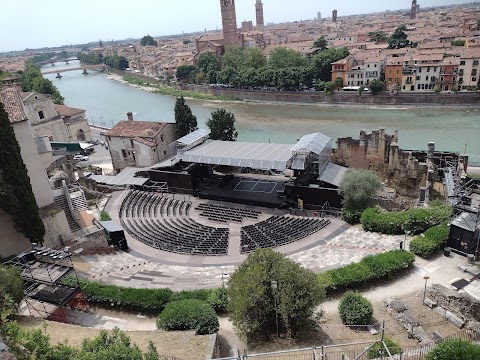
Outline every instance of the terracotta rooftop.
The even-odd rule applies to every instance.
[[[163,123],[143,121],[133,121],[123,120],[118,123],[106,133],[107,136],[116,137],[123,137],[134,138],[138,137],[147,138],[153,138],[157,136],[169,123]]]
[[[75,115],[78,114],[85,112],[85,110],[75,108],[66,106],[67,105],[60,105],[54,104],[55,112],[56,110],[58,114],[62,116],[66,116],[70,117]]]
[[[151,147],[154,147],[155,145],[155,143],[151,141],[138,137],[135,137],[133,140],[135,141]]]
[[[9,117],[9,121],[12,123],[15,123],[23,121],[28,120],[23,108],[23,103],[18,91],[13,87],[4,87],[0,89],[0,102],[4,104],[4,107]]]

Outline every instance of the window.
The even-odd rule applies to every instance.
[[[418,81],[422,79],[421,78],[420,76],[416,76],[416,80]]]
[[[164,137],[162,133],[161,136],[160,135],[161,138],[162,143],[164,141]]]
[[[477,78],[476,77],[472,77],[472,82],[476,82],[477,80]]]
[[[389,77],[388,82],[392,82],[392,78],[390,78]]]
[[[417,87],[418,91],[420,88],[420,84],[418,84]]]
[[[399,70],[398,68],[396,73],[399,74]]]
[[[49,141],[51,142],[55,141],[54,140],[53,136],[49,136]]]
[[[389,69],[389,74],[392,74],[392,69]]]
[[[437,70],[437,67],[434,67],[434,72],[438,71]]]
[[[377,64],[374,64],[375,69],[377,66]]]
[[[478,60],[474,60],[473,63],[474,66],[476,66],[480,63],[479,62]]]
[[[421,73],[422,72],[422,68],[420,68],[422,67],[418,68],[418,73]]]
[[[123,149],[121,150],[122,156],[122,157],[124,160],[127,156],[127,154],[125,150]]]
[[[44,119],[44,115],[43,111],[38,111],[38,114],[40,119]]]
[[[368,64],[367,67],[370,68],[370,64]]]
[[[465,65],[465,61],[460,61],[460,65]]]
[[[167,154],[166,150],[163,151],[164,156],[168,155]]]
[[[472,69],[472,73],[471,74],[472,76],[476,76],[477,74],[477,69]]]
[[[429,77],[430,76],[426,76],[426,81],[428,81]]]
[[[427,67],[427,72],[430,72],[430,67]]]

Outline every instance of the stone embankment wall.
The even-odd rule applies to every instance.
[[[168,85],[179,89],[201,93],[216,96],[227,97],[244,100],[274,102],[304,103],[337,104],[353,104],[369,106],[376,105],[380,106],[384,105],[391,106],[414,105],[419,105],[432,107],[446,105],[452,106],[461,105],[476,105],[480,107],[480,93],[439,94],[414,92],[415,93],[403,92],[396,95],[380,94],[374,96],[369,93],[365,93],[360,96],[355,92],[334,92],[333,96],[322,92],[308,91],[304,92],[288,91],[268,91],[220,88],[216,88],[206,85],[197,85],[180,83],[168,84],[164,81],[158,80],[150,76],[114,69],[110,69],[109,71],[118,75],[127,75],[153,83],[164,85]]]

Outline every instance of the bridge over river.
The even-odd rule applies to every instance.
[[[107,69],[107,65],[103,64],[99,64],[95,65],[85,65],[76,67],[72,67],[63,69],[58,69],[46,71],[42,72],[42,75],[52,74],[56,74],[59,75],[61,74],[59,73],[72,71],[79,70],[83,71],[84,74],[88,74],[87,70],[99,70],[104,71]]]

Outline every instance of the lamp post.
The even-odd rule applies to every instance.
[[[278,285],[277,281],[273,280],[271,282],[271,287],[274,293],[274,294],[275,314],[277,338],[279,338],[279,329],[278,314],[277,309],[276,294],[278,286]]]
[[[228,276],[228,274],[227,273],[223,273],[221,274],[222,278],[222,287],[224,288],[225,287],[224,282],[224,276]]]
[[[427,284],[429,277],[430,276],[426,275],[423,277],[425,280],[425,284],[424,289],[423,300],[422,305],[426,304],[425,303],[426,294]]]

